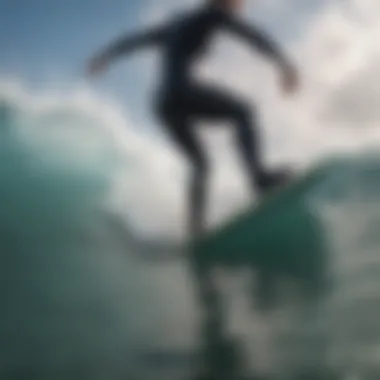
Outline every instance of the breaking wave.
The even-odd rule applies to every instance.
[[[59,374],[61,379],[118,379],[133,376],[141,369],[134,359],[141,347],[168,347],[175,350],[181,345],[193,351],[197,345],[197,309],[186,265],[181,261],[152,268],[134,259],[127,242],[114,232],[107,221],[107,213],[115,211],[115,184],[131,162],[130,150],[147,149],[138,137],[125,129],[120,115],[102,102],[90,98],[86,92],[73,96],[36,96],[19,89],[7,88],[0,95],[0,242],[1,316],[0,377],[50,379]],[[329,166],[323,181],[311,191],[309,205],[322,221],[331,251],[331,267],[332,289],[322,302],[329,331],[328,348],[330,365],[346,373],[359,374],[361,379],[379,372],[380,322],[380,280],[378,274],[380,266],[380,156],[376,153],[343,159]],[[256,322],[248,336],[255,340],[264,327]]]

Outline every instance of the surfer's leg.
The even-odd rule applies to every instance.
[[[241,101],[221,94],[226,97],[225,111],[236,127],[236,142],[248,175],[252,192],[260,195],[266,191],[283,183],[287,180],[288,175],[284,170],[272,171],[268,171],[264,166],[259,132],[258,117],[255,107],[250,106]]]
[[[240,102],[231,102],[231,106],[230,111],[232,120],[236,126],[236,141],[238,149],[242,157],[244,165],[245,165],[252,190],[255,191],[257,188],[257,184],[264,171],[261,154],[261,146],[258,134],[259,130],[255,110]]]
[[[257,113],[255,108],[220,88],[201,85],[199,83],[190,85],[183,96],[183,104],[186,111],[194,117],[200,117],[201,119],[224,120],[230,121],[235,125],[237,146],[244,162],[253,192],[265,193],[266,191],[283,184],[290,179],[290,175],[287,170],[268,171],[264,166],[260,139]]]
[[[236,98],[225,91],[221,89],[197,84],[192,86],[186,93],[186,103],[188,110],[194,117],[198,117],[204,119],[227,121],[232,122],[235,127],[237,144],[244,163],[246,167],[252,188],[256,188],[258,182],[264,172],[262,161],[256,113],[250,106],[241,100]]]
[[[170,136],[180,149],[188,158],[192,167],[189,189],[188,212],[188,228],[192,237],[197,236],[204,232],[205,216],[207,189],[207,185],[208,163],[200,143],[187,117],[180,113],[173,112],[164,116],[163,120],[167,127]]]

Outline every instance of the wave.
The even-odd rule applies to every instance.
[[[165,262],[151,268],[139,259],[141,252],[130,231],[119,233],[108,217],[115,214],[122,219],[134,212],[135,194],[147,191],[145,196],[151,198],[151,190],[131,180],[124,181],[122,189],[126,194],[120,195],[119,180],[127,173],[134,179],[136,173],[162,175],[146,169],[147,152],[153,153],[152,160],[166,162],[171,161],[167,151],[134,132],[117,108],[85,91],[63,94],[39,94],[12,86],[0,91],[0,253],[0,300],[3,310],[0,325],[2,344],[0,348],[0,378],[26,377],[40,379],[56,378],[58,372],[61,379],[116,379],[141,373],[141,365],[136,364],[136,356],[142,347],[154,349],[168,347],[178,353],[181,345],[192,354],[199,344],[198,330],[199,312],[187,266],[177,256],[177,248],[171,248],[174,253],[167,253]],[[380,313],[378,291],[380,287],[376,269],[379,265],[380,179],[380,155],[376,152],[342,158],[329,164],[321,181],[310,189],[307,206],[317,214],[329,243],[331,263],[329,269],[332,281],[331,292],[323,299],[324,321],[329,336],[327,349],[332,367],[351,373],[379,373],[378,347],[380,343]],[[272,318],[260,323],[257,316],[247,315],[238,306],[232,310],[243,336],[257,345],[252,355],[271,356],[271,350],[259,345],[264,323],[271,336],[278,330]],[[275,350],[282,355],[291,349],[279,344]],[[178,196],[177,191],[162,191],[171,200]],[[241,287],[231,294],[232,300],[240,300]],[[304,341],[300,351],[312,346],[310,341]],[[299,323],[296,318],[289,323]]]
[[[43,98],[17,90],[10,95],[10,91],[0,97],[0,248],[0,301],[2,312],[0,331],[2,342],[0,349],[0,378],[50,379],[58,377],[64,379],[118,379],[134,372],[136,347],[159,339],[159,327],[152,314],[159,302],[160,293],[150,281],[149,275],[129,254],[129,246],[114,234],[107,224],[105,211],[112,209],[111,200],[114,190],[115,180],[129,158],[123,146],[125,139],[134,137],[132,133],[117,128],[117,113],[107,109],[106,103],[101,110],[88,104],[85,94],[65,98],[50,96]],[[104,122],[104,114],[110,119],[115,123]]]

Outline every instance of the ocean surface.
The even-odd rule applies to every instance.
[[[199,324],[201,315],[195,295],[191,274],[186,260],[181,259],[151,264],[139,259],[139,251],[112,229],[107,216],[120,211],[113,202],[120,171],[128,157],[124,152],[119,130],[106,127],[81,104],[46,100],[26,101],[23,96],[0,96],[0,282],[1,315],[0,320],[0,379],[115,379],[186,378],[192,374],[197,365],[196,355],[200,340]],[[327,173],[325,180],[311,190],[306,204],[322,223],[331,254],[329,270],[331,289],[313,308],[312,316],[305,319],[304,312],[290,306],[274,315],[264,317],[250,308],[247,286],[247,274],[244,270],[221,274],[221,290],[227,306],[229,328],[244,343],[250,365],[281,379],[306,363],[333,368],[353,379],[380,379],[380,154],[374,153],[344,158]],[[311,333],[300,342],[295,338],[301,328],[301,318],[303,328]],[[322,340],[323,346],[311,343]],[[278,339],[281,334],[288,339]]]

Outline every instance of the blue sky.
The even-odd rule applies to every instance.
[[[0,75],[11,75],[19,77],[35,85],[44,85],[48,81],[72,82],[82,75],[85,61],[94,51],[121,32],[138,29],[141,25],[141,15],[148,1],[136,0],[99,0],[85,1],[69,0],[64,2],[57,0],[35,0],[26,2],[21,0],[5,0],[0,3],[0,44],[2,51],[0,58]],[[133,58],[128,64],[116,65],[99,84],[102,89],[119,98],[121,102],[127,101],[132,110],[139,103],[141,108],[141,98],[143,89],[142,72],[139,68],[139,61]],[[123,82],[128,77],[128,86]]]
[[[51,67],[57,67],[67,72],[75,72],[75,68],[100,42],[104,41],[127,27],[132,27],[138,24],[136,16],[139,12],[139,7],[143,6],[143,2],[135,0],[107,0],[81,1],[35,0],[27,2],[21,0],[5,1],[0,4],[0,18],[1,28],[0,41],[3,52],[1,60],[1,67],[12,71],[14,67],[22,72],[29,78],[43,78]]]
[[[150,9],[159,9],[161,5],[169,9],[178,7],[178,3],[165,0],[158,1],[146,0],[69,0],[65,1],[55,0],[3,0],[0,4],[0,44],[2,51],[0,58],[0,75],[15,75],[35,85],[44,85],[47,81],[74,82],[82,74],[85,61],[95,50],[123,31],[133,31],[140,28],[146,19]],[[121,103],[126,102],[130,109],[131,117],[142,118],[146,113],[149,118],[149,105],[143,100],[149,100],[149,91],[152,85],[146,75],[147,67],[143,58],[136,56],[126,62],[121,62],[113,67],[104,79],[96,83],[99,88],[117,98]],[[295,37],[304,18],[318,2],[307,0],[291,0],[292,6],[280,14],[268,11],[265,7],[257,7],[257,17],[283,39],[287,37]],[[298,15],[291,13],[298,9]],[[187,5],[184,1],[180,6]]]

